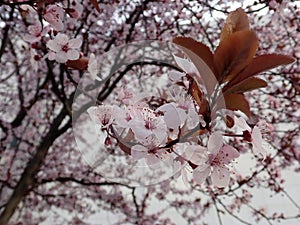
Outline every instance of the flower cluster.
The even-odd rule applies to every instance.
[[[173,165],[177,175],[180,168],[183,179],[187,182],[189,173],[195,182],[201,186],[205,181],[219,187],[226,187],[230,182],[230,164],[242,154],[236,146],[229,145],[230,140],[239,138],[245,143],[252,146],[252,152],[259,157],[266,158],[267,154],[264,145],[262,132],[264,125],[263,120],[254,125],[247,122],[252,117],[248,100],[245,93],[259,88],[267,87],[267,83],[262,79],[255,77],[260,72],[280,65],[292,63],[293,59],[286,56],[274,54],[255,56],[258,45],[258,39],[254,31],[250,30],[247,14],[240,8],[228,15],[221,33],[219,46],[212,53],[208,46],[191,38],[183,37],[177,37],[172,40],[182,52],[172,56],[177,67],[177,71],[170,71],[166,87],[160,90],[161,96],[148,96],[142,93],[135,95],[131,89],[120,89],[115,105],[102,105],[90,108],[88,112],[94,121],[102,126],[109,138],[114,138],[121,149],[137,160],[143,159],[151,167],[155,167],[159,162],[163,161]],[[96,57],[91,55],[88,67],[88,72],[93,79],[98,80]],[[182,58],[182,53],[188,58]]]
[[[65,0],[60,3],[55,3],[54,1],[50,1],[43,4],[38,4],[37,7],[26,5],[22,5],[22,9],[28,12],[28,16],[33,18],[39,17],[39,21],[33,23],[28,26],[28,33],[25,34],[23,38],[25,41],[30,43],[32,48],[35,52],[34,56],[35,60],[31,60],[32,67],[36,70],[40,58],[48,57],[48,59],[53,60],[59,63],[66,63],[70,60],[78,60],[80,57],[80,53],[79,49],[81,46],[82,42],[81,38],[69,38],[67,33],[66,22],[67,20],[69,25],[74,25],[81,15],[84,7],[77,0],[67,1]],[[40,43],[46,44],[48,51],[47,55],[41,51]],[[42,12],[42,17],[38,16],[37,11]]]
[[[211,125],[217,122],[217,118],[212,118],[214,121],[205,120],[201,108],[193,95],[189,93],[191,83],[188,79],[190,78],[188,72],[183,72],[177,80],[183,81],[174,83],[174,74],[172,71],[169,75],[170,86],[167,93],[168,97],[164,102],[157,101],[156,108],[149,104],[151,98],[145,94],[136,95],[131,88],[122,88],[118,91],[118,95],[115,100],[116,104],[112,105],[104,105],[94,106],[88,109],[88,113],[93,121],[101,126],[107,137],[115,139],[119,145],[120,149],[129,154],[136,160],[145,160],[147,165],[154,168],[162,161],[173,164],[175,169],[180,168],[183,179],[187,182],[187,175],[190,173],[196,183],[202,184],[206,181],[218,187],[224,187],[228,185],[230,180],[230,163],[240,156],[239,150],[228,144],[222,136],[226,136],[225,131]],[[235,131],[241,131],[236,136],[252,144],[254,153],[265,157],[266,155],[259,126],[255,126],[252,130],[243,117],[239,116],[232,111],[227,110],[233,119],[235,124],[231,129],[231,134]],[[184,58],[174,57],[176,62],[182,66],[184,71],[193,71],[188,68],[192,65],[190,61]],[[207,127],[213,128],[208,131]]]

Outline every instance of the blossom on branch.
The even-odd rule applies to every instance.
[[[114,106],[106,105],[99,105],[101,106],[96,106],[90,107],[87,111],[91,118],[94,122],[100,125],[104,128],[106,128],[111,125],[114,121],[114,116],[113,118],[114,110],[115,110]]]
[[[165,159],[167,154],[168,154],[166,150],[158,147],[161,143],[161,142],[154,134],[147,136],[140,144],[132,146],[131,151],[131,155],[134,159],[138,160],[144,158],[148,166],[152,167],[160,162],[160,161]]]
[[[75,60],[79,58],[80,54],[78,50],[77,49],[81,46],[82,42],[82,40],[78,38],[70,39],[67,35],[63,34],[58,34],[55,38],[54,40],[50,40],[47,42],[47,46],[51,51],[53,51],[48,54],[48,58],[51,60],[55,60],[60,63],[65,63],[69,60]]]
[[[137,140],[142,142],[146,140],[150,135],[154,135],[158,140],[160,143],[167,140],[167,128],[166,123],[164,120],[162,116],[157,115],[157,113],[152,110],[148,108],[145,107],[140,110],[139,110],[135,116],[129,123],[130,127],[133,131]]]
[[[227,166],[233,159],[239,157],[239,153],[236,149],[229,145],[224,144],[223,141],[222,134],[219,132],[214,132],[209,138],[207,146],[208,155],[208,159],[205,164],[200,164],[193,172],[194,179],[198,184],[202,184],[205,180],[209,174],[213,185],[220,187],[224,187],[228,185],[230,178],[230,174],[229,170]]]
[[[252,143],[253,150],[254,154],[259,155],[259,154],[263,156],[264,160],[266,156],[266,151],[264,148],[263,144],[263,140],[261,132],[259,127],[259,123],[252,128],[248,125],[244,118],[240,117],[239,118],[235,117],[234,116],[235,125],[240,128],[243,129],[244,139]]]

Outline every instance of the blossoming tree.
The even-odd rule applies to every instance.
[[[299,116],[299,70],[299,1],[257,1],[242,3],[231,1],[95,1],[63,0],[13,1],[5,0],[0,3],[1,27],[0,57],[1,63],[0,85],[1,89],[0,137],[1,141],[0,224],[187,224],[228,223],[232,224],[275,223],[297,224],[299,220],[299,195],[291,189],[287,173],[293,170],[292,177],[298,176],[300,155]],[[278,197],[288,207],[282,208],[272,206]],[[266,192],[266,205],[256,198]]]

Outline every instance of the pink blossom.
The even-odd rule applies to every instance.
[[[168,153],[167,153],[165,149],[158,148],[161,143],[159,139],[154,135],[148,135],[142,142],[141,140],[141,144],[135,145],[131,148],[131,155],[134,159],[138,160],[141,159],[145,159],[148,166],[152,166],[152,167],[160,162],[160,161],[165,159]]]
[[[134,133],[135,134],[135,138],[139,141],[145,141],[148,136],[153,135],[157,138],[160,143],[164,141],[166,141],[167,135],[167,127],[165,122],[162,116],[157,115],[154,111],[148,108],[145,107],[140,110],[139,110],[135,116],[130,122],[130,127]]]
[[[263,146],[263,140],[259,125],[261,125],[260,121],[257,125],[256,124],[252,130],[249,125],[247,123],[244,118],[240,117],[239,118],[235,117],[234,116],[235,126],[236,126],[244,130],[245,131],[249,132],[250,136],[249,138],[247,137],[246,136],[246,140],[250,141],[252,144],[252,146],[254,154],[261,154],[263,157],[264,159],[266,156],[266,151]],[[247,133],[243,133],[246,135],[247,136]]]
[[[161,106],[156,110],[159,112],[161,112],[160,111],[164,113],[164,119],[168,128],[175,129],[173,130],[178,130],[179,127],[182,127],[186,119],[186,114],[184,110],[176,107],[178,106],[174,103],[168,103]]]
[[[24,36],[24,40],[30,43],[34,43],[40,41],[42,37],[42,26],[40,22],[36,23],[38,24],[28,26],[28,30],[29,34],[25,34]]]
[[[63,34],[58,34],[55,38],[54,40],[49,40],[47,43],[47,47],[53,51],[48,54],[48,58],[51,60],[55,60],[60,63],[64,63],[68,61],[69,60],[74,60],[78,59],[80,55],[78,50],[77,49],[81,46],[82,42],[82,40],[78,38],[70,39],[67,35]]]
[[[90,107],[87,111],[91,118],[94,122],[100,125],[104,128],[106,128],[111,125],[114,121],[113,113],[115,109],[113,106],[107,105],[99,105],[101,106],[96,106]]]
[[[128,107],[124,109],[116,106],[115,109],[117,110],[114,110],[113,115],[114,116],[116,125],[122,128],[128,128],[130,127],[129,123],[132,119],[134,115],[134,109],[132,107]]]
[[[206,163],[201,164],[193,171],[193,175],[194,179],[198,184],[202,184],[210,173],[212,184],[218,187],[224,187],[228,185],[230,178],[230,174],[229,170],[227,166],[233,159],[239,157],[239,153],[236,149],[229,145],[223,144],[223,140],[221,132],[214,132],[209,138],[207,146],[208,155],[208,159]]]
[[[189,162],[195,165],[199,165],[198,169],[208,161],[208,158],[207,149],[197,144],[194,144],[186,142],[184,143],[180,143],[176,144],[174,150],[179,156],[175,159],[173,163],[174,165],[174,172],[179,171],[177,174],[178,178],[181,174],[184,184],[188,187],[188,175],[193,173],[193,169],[190,167]],[[207,173],[202,176],[203,178],[204,179],[209,175],[210,170],[208,170]],[[201,184],[204,180],[203,180],[203,181],[198,180]]]
[[[46,21],[50,23],[50,24],[55,30],[60,31],[64,29],[64,25],[63,24],[62,19],[65,13],[65,11],[60,7],[56,5],[48,5],[43,16]]]
[[[176,131],[177,131],[179,127],[182,128],[185,124],[190,130],[199,124],[199,116],[196,111],[194,106],[193,101],[191,96],[188,96],[180,90],[173,90],[171,94],[171,101],[175,101],[173,102],[162,105],[156,111],[160,111],[164,113],[164,119],[168,127]]]
[[[178,81],[183,77],[185,76],[185,73],[184,73],[177,71],[170,71],[168,74],[169,79],[173,82],[177,82]]]
[[[128,105],[132,101],[134,96],[133,91],[131,88],[122,87],[118,92],[118,100],[122,102],[123,103]]]
[[[186,71],[186,73],[191,75],[194,74],[194,75],[199,74],[198,70],[197,69],[193,63],[187,59],[181,58],[174,55],[174,57],[175,61],[180,68],[184,70],[185,73]],[[179,76],[179,74],[176,75]]]

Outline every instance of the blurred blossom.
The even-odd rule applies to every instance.
[[[88,73],[93,80],[96,80],[101,81],[102,79],[98,77],[98,73],[99,69],[98,70],[98,65],[95,55],[92,53],[91,52],[88,63],[88,69],[87,67]]]
[[[37,22],[36,24],[28,26],[28,33],[30,34],[25,34],[24,36],[24,40],[30,43],[34,43],[40,41],[43,35],[45,35],[48,31],[47,27],[44,31],[42,28],[42,26],[40,22]]]
[[[56,5],[49,5],[46,9],[45,13],[43,16],[46,21],[50,23],[50,24],[54,29],[58,31],[62,31],[64,28],[64,26],[62,20],[64,16],[65,12],[62,8]]]

